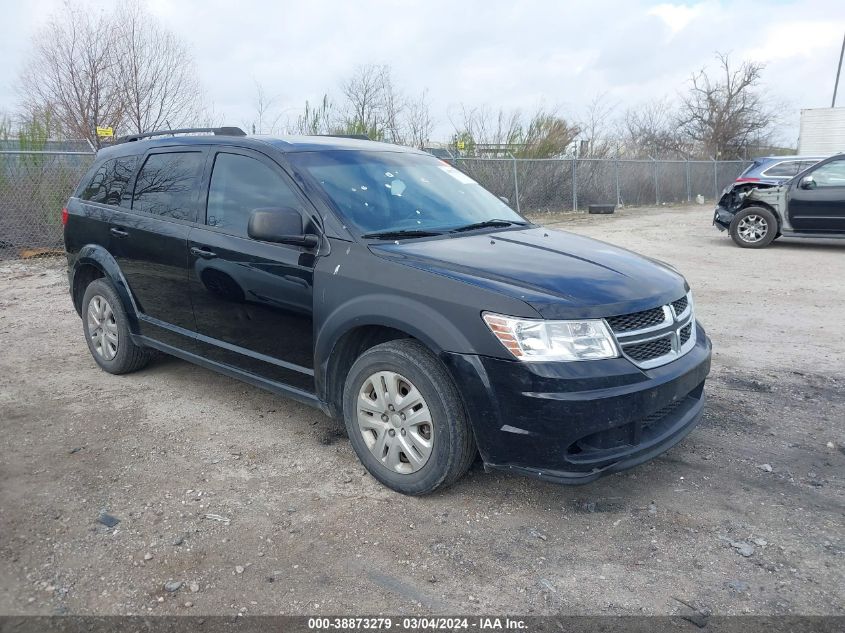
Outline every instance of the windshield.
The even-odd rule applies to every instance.
[[[328,151],[289,154],[291,162],[309,174],[322,188],[348,222],[364,234],[403,232],[408,234],[437,233],[488,221],[499,220],[503,226],[510,222],[524,224],[525,220],[501,200],[460,171],[431,156],[396,152]]]

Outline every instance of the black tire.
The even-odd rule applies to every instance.
[[[383,484],[396,491],[408,495],[422,495],[452,484],[465,474],[474,460],[477,450],[459,393],[450,376],[440,362],[425,346],[414,340],[404,339],[381,344],[367,350],[354,363],[347,376],[343,396],[343,415],[346,428],[353,448],[366,469]],[[357,405],[359,392],[369,377],[380,371],[396,372],[418,389],[429,409],[433,431],[431,452],[425,464],[415,472],[405,473],[396,472],[381,462],[367,446],[357,421]]]
[[[755,207],[753,206],[743,209],[735,215],[731,223],[729,231],[734,242],[739,246],[743,248],[763,248],[769,245],[778,235],[779,228],[777,219],[771,211],[763,207]],[[753,240],[749,240],[743,237],[740,225],[748,216],[756,217],[761,224],[765,227],[765,233],[759,239]]]
[[[136,344],[131,340],[129,327],[124,307],[111,282],[103,278],[95,279],[86,289],[82,303],[82,318],[84,335],[91,354],[97,364],[105,371],[114,374],[123,374],[136,371],[146,366],[152,356],[151,351]],[[108,358],[98,351],[90,330],[88,314],[91,307],[91,302],[97,297],[103,297],[111,309],[117,334],[116,352],[113,358]]]

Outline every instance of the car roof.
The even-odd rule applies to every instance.
[[[796,155],[784,155],[780,156],[773,156],[759,157],[754,159],[755,162],[762,161],[772,161],[815,160],[824,160],[828,156],[818,156]]]
[[[332,136],[238,136],[216,135],[182,135],[180,136],[160,136],[144,140],[129,141],[101,148],[98,153],[98,157],[115,157],[140,154],[152,148],[172,146],[176,145],[183,146],[229,145],[260,150],[266,150],[268,146],[285,153],[328,151],[341,150],[412,153],[429,156],[426,152],[408,147],[386,143],[355,138]]]
[[[321,151],[334,150],[383,151],[413,153],[428,155],[427,153],[415,148],[375,141],[346,137],[313,135],[313,136],[256,137],[285,152]]]

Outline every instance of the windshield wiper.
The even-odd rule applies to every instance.
[[[399,239],[411,237],[425,237],[443,235],[443,231],[437,231],[417,229],[403,229],[401,230],[391,230],[369,233],[362,235],[363,238],[378,239]]]
[[[504,219],[492,219],[467,225],[450,230],[450,233],[460,232],[489,227],[504,227],[516,225],[519,226],[523,226],[527,225],[527,222],[503,220]]]

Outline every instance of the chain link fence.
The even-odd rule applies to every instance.
[[[504,158],[455,158],[453,164],[497,195],[505,197],[523,213],[535,213],[586,210],[589,204],[614,204],[618,206],[648,206],[693,202],[699,195],[708,200],[716,200],[723,189],[750,165],[750,161],[642,160],[618,159],[526,159]]]
[[[583,210],[590,204],[615,204],[619,206],[645,206],[691,202],[699,195],[711,200],[717,198],[720,191],[751,163],[743,161],[621,160],[607,159],[551,159],[457,158],[454,164],[495,194],[509,199],[512,205],[524,213],[538,213]],[[14,258],[62,248],[61,209],[93,160],[93,153],[68,151],[24,151],[2,150],[0,154],[0,258]]]
[[[0,154],[0,259],[37,255],[63,247],[61,217],[61,210],[84,174],[92,163],[94,154],[86,152],[21,151],[2,150]]]

